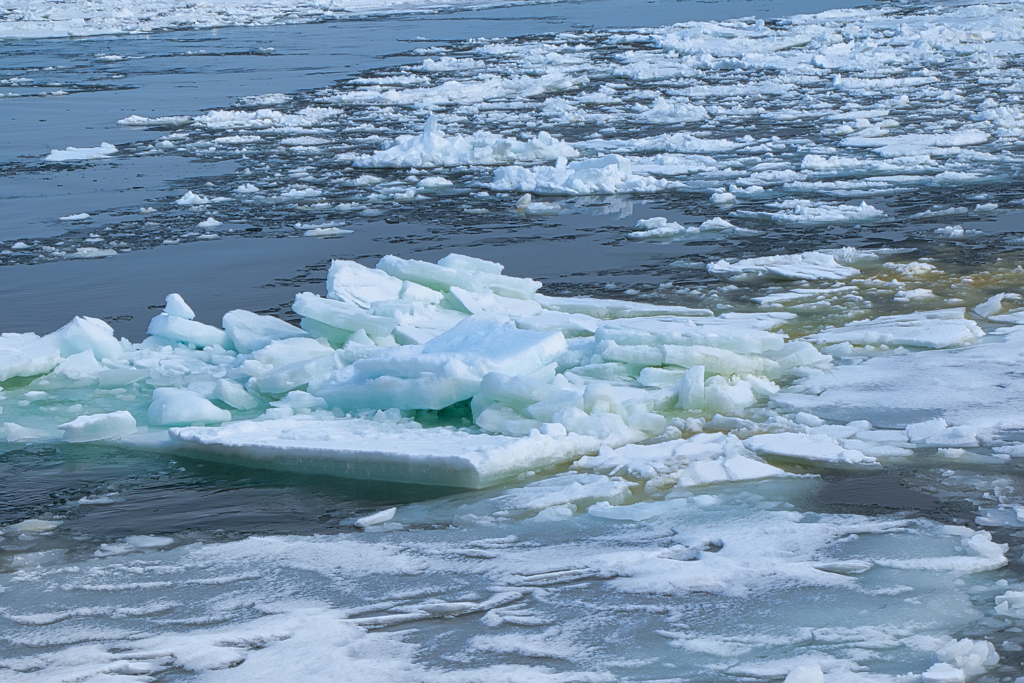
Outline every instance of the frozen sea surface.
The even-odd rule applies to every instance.
[[[5,140],[16,227],[0,227],[0,475],[0,677],[17,681],[245,680],[560,681],[1016,682],[1024,671],[1020,399],[1019,350],[1024,328],[1019,163],[1020,5],[883,5],[772,20],[769,5],[594,2],[360,20],[368,36],[336,53],[313,49],[357,25],[344,22],[68,41],[11,41],[10,100],[22,136]],[[55,53],[74,86],[58,101],[39,75]],[[29,115],[60,101],[69,111],[33,126]],[[187,98],[152,94],[196,80]]]

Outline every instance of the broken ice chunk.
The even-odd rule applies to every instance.
[[[649,304],[618,300],[596,299],[584,297],[562,298],[537,294],[533,298],[547,310],[571,314],[578,314],[606,320],[629,318],[661,316],[712,317],[712,311],[705,309],[694,309],[678,306]]]
[[[223,316],[222,322],[224,330],[231,341],[233,347],[241,353],[249,353],[263,348],[274,341],[292,338],[309,336],[307,332],[275,317],[258,315],[248,311],[239,309],[230,311]]]
[[[214,405],[211,401],[192,391],[178,388],[162,387],[153,391],[153,400],[148,410],[149,424],[163,426],[186,425],[196,423],[218,423],[231,420],[231,413]]]
[[[117,147],[107,142],[103,142],[99,147],[87,148],[82,148],[68,147],[63,150],[53,150],[44,158],[47,161],[61,162],[104,159],[117,153]]]
[[[251,394],[239,383],[225,378],[217,379],[213,394],[213,397],[238,410],[250,410],[259,405],[259,400]]]
[[[353,332],[361,329],[371,336],[384,336],[390,334],[398,323],[394,318],[372,315],[356,304],[337,300],[323,298],[309,292],[301,292],[296,295],[292,308],[297,314],[338,330]]]
[[[743,443],[745,447],[764,457],[776,458],[813,464],[828,464],[844,466],[878,466],[877,460],[858,451],[844,448],[835,440],[824,434],[779,433],[757,435],[747,438]]]
[[[595,338],[599,343],[608,340],[624,345],[656,347],[667,346],[689,346],[698,345],[723,349],[738,354],[761,354],[767,351],[783,349],[785,335],[770,330],[784,323],[785,319],[752,314],[744,317],[695,318],[657,317],[610,321],[602,324],[596,331]]]
[[[498,295],[520,299],[531,299],[542,283],[529,279],[512,277],[476,268],[467,270],[465,261],[459,261],[459,268],[419,261],[403,259],[389,255],[382,258],[376,268],[397,278],[414,282],[433,289],[447,291],[454,285],[473,292],[485,292],[489,290]]]
[[[217,346],[226,349],[234,349],[230,338],[224,330],[196,321],[161,313],[152,319],[146,333],[172,343],[191,344],[198,348]]]
[[[1021,299],[1020,295],[1004,293],[1000,293],[991,297],[984,302],[976,306],[972,309],[974,313],[981,317],[986,318],[999,314],[1002,310],[1004,300],[1013,300],[1018,301]]]
[[[905,430],[908,440],[918,445],[942,447],[978,447],[977,430],[972,427],[949,427],[943,418],[935,418],[927,421],[908,425]]]
[[[310,393],[326,398],[330,406],[346,410],[375,408],[440,409],[472,397],[487,372],[499,372],[512,376],[532,372],[548,364],[568,349],[560,332],[536,332],[517,329],[513,323],[471,317],[421,346],[397,348],[384,355],[358,360],[350,366],[334,373],[324,381],[311,383]]]
[[[712,274],[733,275],[747,273],[789,280],[842,280],[860,274],[857,269],[839,263],[833,254],[818,252],[807,252],[800,254],[760,257],[745,259],[732,263],[724,259],[707,265],[707,271]]]
[[[137,426],[134,418],[128,411],[118,411],[111,413],[87,415],[82,415],[67,423],[59,425],[58,429],[64,430],[63,441],[76,443],[96,441],[113,438],[135,432]]]
[[[112,359],[121,358],[125,353],[125,348],[114,336],[113,328],[105,322],[95,318],[80,316],[76,316],[73,320],[56,331],[43,338],[57,344],[61,356],[66,358],[82,351],[91,351],[96,360]]]
[[[976,341],[985,335],[975,321],[965,319],[963,307],[931,311],[926,311],[903,315],[885,316],[868,320],[853,321],[839,328],[827,330],[805,337],[809,341],[820,344],[835,344],[845,342],[857,345],[902,345],[926,348],[945,348],[965,345]]]
[[[49,372],[60,363],[61,357],[58,345],[52,341],[31,333],[0,333],[0,383],[14,377],[31,377]]]
[[[355,520],[354,525],[361,527],[367,527],[388,522],[393,518],[397,511],[397,508],[393,507]]]
[[[705,366],[696,365],[689,368],[678,381],[676,385],[678,396],[678,407],[684,410],[703,410],[705,403]]]
[[[50,440],[54,435],[45,430],[24,426],[11,422],[7,422],[3,424],[7,442],[19,442],[26,443],[44,441]]]
[[[532,192],[536,194],[565,195],[620,194],[638,192],[654,192],[663,190],[674,185],[671,181],[634,173],[630,160],[616,153],[599,158],[584,159],[569,163],[565,157],[558,158],[554,166],[538,166],[526,167],[515,165],[496,169],[493,174],[493,182],[487,186],[500,191]]]
[[[327,282],[327,298],[356,305],[367,310],[376,301],[399,299],[403,288],[403,281],[380,270],[365,267],[355,261],[334,260],[329,268]]]
[[[577,435],[556,437],[535,433],[523,438],[473,433],[447,428],[422,428],[416,423],[399,424],[357,419],[325,419],[306,416],[273,420],[232,422],[219,427],[192,427],[171,429],[167,443],[138,442],[140,447],[167,449],[201,459],[269,469],[354,478],[467,488],[484,488],[510,479],[523,472],[555,466],[597,452],[600,443],[596,438]]]
[[[168,315],[189,320],[194,320],[195,314],[180,295],[176,293],[171,293],[166,296],[165,301],[164,313]]]

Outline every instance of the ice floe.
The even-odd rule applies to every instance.
[[[327,297],[299,292],[292,307],[302,318],[301,327],[242,310],[227,312],[220,328],[199,321],[179,294],[168,295],[164,310],[152,319],[145,342],[118,341],[106,323],[81,317],[51,335],[9,334],[0,337],[2,378],[35,377],[24,389],[9,392],[11,398],[69,391],[76,402],[96,400],[97,411],[57,423],[31,399],[6,412],[8,440],[63,438],[68,442],[120,438],[122,442],[265,467],[316,471],[344,476],[478,487],[650,438],[681,433],[717,414],[741,419],[779,390],[777,382],[804,367],[827,368],[831,360],[805,342],[790,342],[778,329],[792,316],[776,313],[711,316],[708,311],[625,302],[541,296],[536,281],[505,275],[500,264],[453,254],[435,264],[387,256],[374,268],[336,260],[328,273]],[[693,467],[692,481],[732,480],[762,470],[750,451],[743,459]]]
[[[59,162],[79,161],[98,160],[105,159],[117,153],[118,149],[112,144],[104,142],[100,146],[91,148],[81,148],[69,147],[64,150],[53,150],[45,157],[46,161]]]

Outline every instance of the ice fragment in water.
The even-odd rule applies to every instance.
[[[128,411],[118,411],[113,413],[86,415],[80,416],[69,422],[58,426],[64,432],[63,439],[68,442],[87,442],[108,439],[134,433],[136,429],[136,420]]]
[[[734,263],[722,260],[709,264],[707,268],[709,273],[726,275],[747,273],[789,280],[842,280],[860,274],[856,268],[840,264],[833,254],[818,252],[808,252],[802,254],[760,257],[740,260]]]
[[[744,446],[764,457],[822,465],[855,466],[878,467],[878,462],[874,457],[868,456],[857,450],[843,448],[837,441],[824,434],[781,433],[756,435],[744,440]]]
[[[963,307],[892,316],[884,316],[868,320],[849,322],[845,326],[809,335],[805,339],[820,344],[833,344],[847,342],[860,346],[885,344],[891,346],[902,345],[936,349],[965,345],[976,341],[985,335],[976,322],[965,319]]]
[[[188,320],[194,320],[195,314],[180,295],[176,293],[166,295],[164,311],[167,315],[182,318]]]
[[[626,158],[615,154],[595,159],[585,159],[568,163],[563,155],[554,166],[507,166],[495,170],[493,180],[489,187],[501,191],[516,191],[544,195],[568,195],[624,194],[638,192],[656,192],[672,186],[670,181],[634,173],[630,161]]]
[[[466,432],[443,428],[422,428],[416,423],[383,423],[370,420],[325,418],[302,416],[275,420],[230,422],[219,427],[191,427],[171,429],[169,442],[155,445],[138,439],[140,447],[165,448],[197,458],[262,468],[365,479],[474,488],[483,488],[509,479],[525,471],[563,464],[598,451],[600,440],[576,434],[553,436],[535,433],[523,438]]]
[[[309,336],[307,332],[275,317],[258,315],[248,311],[237,309],[225,314],[222,319],[224,331],[230,340],[231,346],[241,353],[250,353],[263,348],[273,342],[278,340]]]
[[[357,519],[354,523],[356,526],[367,527],[388,522],[394,517],[397,511],[397,508],[393,507],[388,509],[378,512],[368,516]]]
[[[53,150],[45,157],[46,161],[61,162],[88,160],[97,160],[104,159],[117,153],[117,149],[114,145],[104,142],[99,147],[87,148],[81,148],[69,147],[64,150]]]

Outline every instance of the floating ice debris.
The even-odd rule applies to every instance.
[[[325,237],[336,236],[346,234],[351,234],[353,230],[336,227],[316,227],[304,231],[303,235],[309,237]]]
[[[124,538],[127,543],[137,548],[157,548],[166,547],[175,543],[173,538],[151,535],[134,535]]]
[[[787,674],[783,683],[825,683],[824,673],[819,665],[815,664],[805,664],[795,668]]]
[[[88,160],[98,160],[107,158],[117,153],[117,149],[114,145],[104,142],[99,147],[89,148],[81,148],[69,147],[64,150],[53,150],[45,157],[45,161],[62,162]]]
[[[859,346],[870,346],[886,345],[892,348],[899,345],[936,349],[967,345],[981,339],[985,334],[975,322],[965,318],[965,309],[955,308],[901,315],[880,317],[869,320],[853,321],[840,328],[825,330],[805,338],[817,344],[831,344],[848,343]]]
[[[364,527],[368,527],[389,522],[395,515],[398,509],[393,507],[358,519],[353,523],[357,526]]]
[[[5,531],[17,533],[41,533],[50,532],[58,528],[64,522],[57,520],[29,519],[6,527]]]
[[[85,220],[91,217],[89,213],[78,213],[60,217],[59,218],[60,221],[76,221]]]
[[[604,472],[618,472],[646,483],[648,490],[675,487],[682,489],[724,482],[789,476],[786,472],[763,462],[735,436],[717,433],[697,435],[684,440],[672,440],[650,445],[630,444],[614,450],[604,445],[596,456],[580,458],[575,467]]]
[[[63,439],[69,442],[85,442],[109,439],[136,432],[136,420],[128,411],[119,411],[112,413],[79,416],[70,422],[57,426],[64,432]]]
[[[821,375],[800,380],[789,390],[774,395],[770,402],[786,410],[803,411],[834,421],[868,420],[878,427],[902,429],[912,424],[943,417],[948,424],[975,430],[979,438],[991,439],[1002,433],[1024,429],[1024,420],[1014,406],[1024,398],[1024,385],[1019,380],[1017,371],[1022,355],[1017,346],[1022,331],[1015,327],[1007,334],[989,335],[980,341],[962,348],[946,348],[872,357],[857,365],[840,365]],[[940,338],[925,341],[955,341],[973,333],[957,320],[960,332],[942,333]]]
[[[712,315],[706,310],[619,301],[541,296],[536,281],[504,275],[502,265],[453,253],[435,264],[387,256],[372,269],[351,261],[335,261],[328,272],[326,297],[299,292],[293,305],[302,327],[239,309],[224,315],[221,328],[200,321],[180,296],[171,294],[140,345],[116,339],[106,323],[81,317],[51,335],[11,334],[0,336],[0,378],[35,377],[26,389],[6,391],[7,440],[45,441],[63,437],[69,441],[115,439],[127,444],[264,468],[475,488],[488,486],[526,472],[576,461],[579,468],[621,467],[631,476],[685,487],[781,475],[761,457],[820,466],[876,466],[878,458],[902,457],[915,447],[970,448],[1008,413],[1005,407],[979,423],[975,408],[988,404],[960,388],[967,413],[957,413],[957,401],[938,399],[949,423],[925,423],[944,414],[912,411],[904,422],[887,404],[885,384],[874,379],[873,361],[900,362],[923,378],[914,363],[928,352],[867,360],[851,372],[804,340],[791,341],[778,329],[796,317],[788,312]],[[982,331],[958,309],[855,322],[807,337],[826,349],[887,343],[937,348],[970,344],[964,351],[1013,346],[981,343]],[[78,404],[94,402],[93,414],[60,421],[38,407],[45,391],[68,392]],[[866,377],[877,383],[868,416],[847,416],[863,408],[844,393],[847,384]],[[906,433],[824,425],[820,417],[875,420],[880,410],[888,416],[875,424],[908,428]],[[918,401],[911,382],[888,380],[906,408]],[[729,429],[747,440],[700,435],[681,442],[682,432]],[[835,253],[849,262],[878,255],[838,249]],[[803,414],[771,423],[773,407]],[[631,447],[656,436],[665,444]],[[999,372],[990,370],[992,384],[1006,384]]]
[[[933,134],[907,134],[896,136],[878,136],[868,137],[848,136],[842,142],[842,146],[869,148],[883,157],[903,157],[917,155],[925,155],[948,154],[950,150],[961,147],[979,145],[988,141],[991,136],[985,131],[974,129],[968,129],[954,132]]]
[[[571,462],[598,449],[599,440],[591,436],[557,434],[553,436],[537,433],[521,437],[473,433],[449,428],[423,428],[415,422],[389,423],[363,419],[335,419],[328,414],[326,418],[313,415],[271,420],[230,422],[220,427],[190,427],[170,430],[168,441],[154,443],[142,436],[127,441],[144,448],[165,448],[197,458],[263,468],[364,479],[377,479],[410,483],[482,488],[510,479],[522,472]]]
[[[757,435],[744,440],[744,446],[763,457],[799,462],[803,461],[820,464],[826,463],[842,466],[858,466],[879,467],[878,460],[857,450],[844,448],[832,438],[824,434],[784,433],[786,434],[767,434]]]
[[[254,129],[299,129],[312,127],[322,123],[340,114],[339,110],[327,107],[307,107],[294,114],[287,114],[271,109],[259,109],[255,111],[215,110],[193,118],[193,125],[211,130]]]
[[[760,257],[745,259],[734,262],[722,260],[707,265],[707,269],[710,273],[723,275],[748,273],[788,280],[842,280],[858,275],[860,271],[848,265],[844,265],[837,258],[846,263],[856,260],[856,254],[847,254],[839,250],[829,250],[790,255]]]
[[[25,426],[11,422],[5,422],[3,425],[3,432],[7,442],[44,442],[50,440],[53,435],[48,431]]]
[[[579,152],[570,145],[554,138],[548,133],[543,131],[533,138],[523,141],[485,132],[478,132],[470,136],[457,135],[448,136],[440,129],[436,117],[432,115],[427,118],[423,133],[418,136],[399,136],[391,146],[370,155],[363,155],[352,158],[352,164],[357,167],[375,168],[386,167],[409,168],[429,168],[466,165],[500,165],[520,162],[551,161],[560,158],[570,158],[579,156]]]
[[[292,99],[291,95],[280,93],[271,93],[269,94],[241,97],[237,103],[244,106],[274,106],[284,104],[288,102]],[[275,51],[272,47],[267,49],[271,52]]]
[[[610,155],[605,157],[568,162],[565,156],[560,156],[554,166],[506,166],[495,170],[493,181],[488,186],[495,190],[524,192],[542,195],[578,195],[617,194],[660,191],[672,186],[669,181],[634,173],[630,162],[627,158],[617,155]]]
[[[1004,305],[1003,301],[1009,301],[1020,302],[1022,299],[1021,295],[1014,293],[999,293],[991,297],[984,302],[974,307],[972,310],[978,317],[989,318],[998,314],[1003,310]]]
[[[137,115],[133,115],[116,121],[119,125],[129,127],[171,126],[184,126],[188,124],[192,121],[192,117],[188,116],[174,116],[154,117],[150,118]]]
[[[221,226],[222,222],[217,220],[212,217],[207,217],[206,219],[196,225],[198,226],[196,227],[206,229]]]
[[[69,252],[64,255],[64,259],[87,259],[111,257],[117,255],[117,251],[113,249],[105,249],[94,247],[79,247],[73,252]]]
[[[781,211],[768,214],[772,220],[793,223],[821,224],[867,222],[873,221],[884,217],[885,213],[875,208],[862,201],[858,206],[842,205],[832,205],[801,199],[790,199],[768,205],[769,207],[783,209]],[[736,212],[741,215],[746,215],[751,212]]]
[[[174,202],[176,205],[183,206],[197,206],[209,204],[211,202],[207,197],[194,193],[190,189],[180,198]]]
[[[628,233],[628,237],[632,239],[660,239],[683,238],[712,234],[730,234],[742,236],[747,236],[761,234],[756,231],[737,227],[725,219],[718,217],[706,220],[698,225],[685,226],[675,222],[669,222],[665,217],[655,217],[655,218],[639,220],[634,227],[643,229]]]
[[[153,398],[148,411],[149,423],[157,426],[180,425],[196,423],[218,423],[231,420],[231,413],[214,405],[211,401],[192,391],[185,389],[166,387],[154,389]]]

